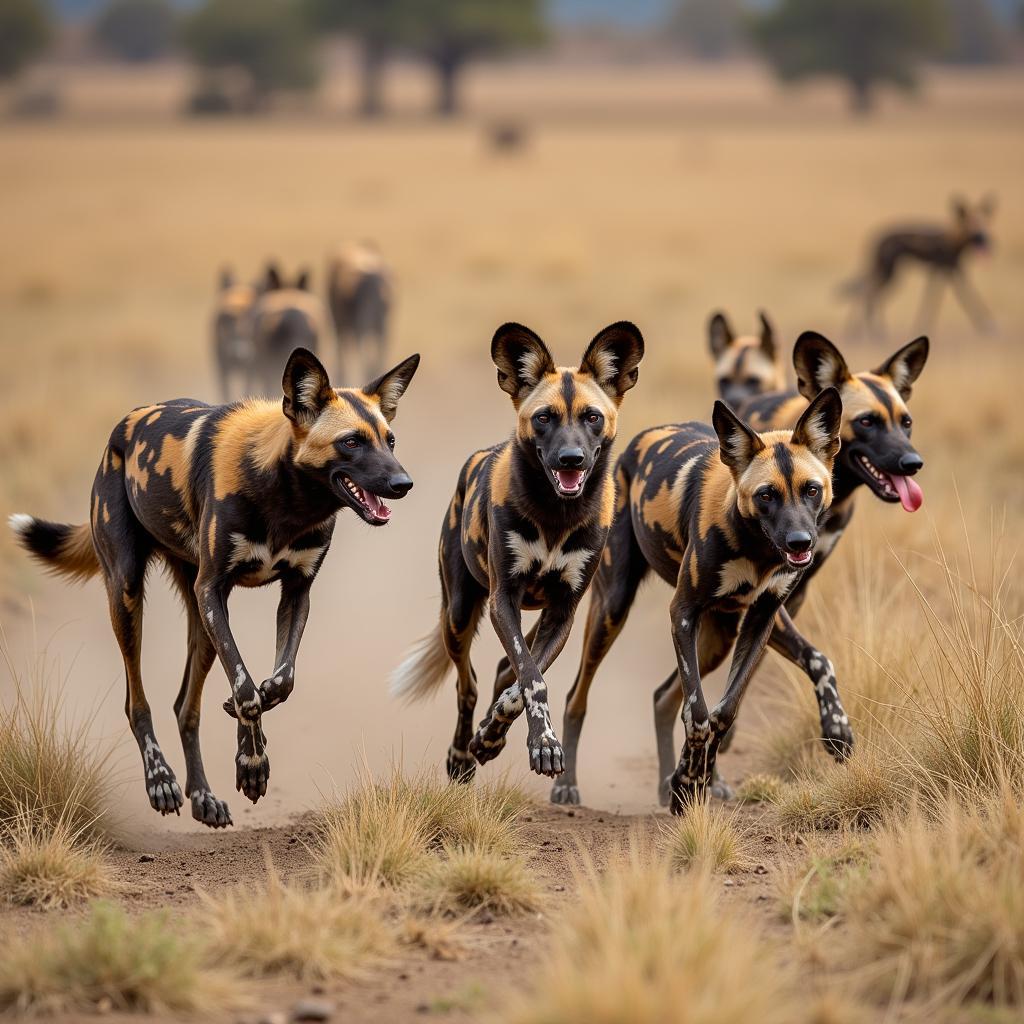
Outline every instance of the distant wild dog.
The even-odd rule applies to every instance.
[[[213,316],[214,352],[222,400],[228,403],[235,394],[252,393],[254,383],[252,379],[253,359],[252,316],[260,291],[259,286],[239,283],[230,269],[225,268],[220,275]]]
[[[343,248],[330,258],[327,269],[328,302],[335,329],[339,358],[348,367],[357,366],[357,372],[376,372],[385,359],[388,340],[388,324],[393,294],[392,274],[376,247],[367,242]]]
[[[325,321],[325,313],[322,302],[310,290],[310,272],[302,269],[290,284],[275,265],[271,264],[267,270],[263,291],[252,310],[252,339],[253,353],[252,376],[255,391],[264,394],[271,394],[277,389],[277,375],[289,352],[298,347],[303,347],[317,355]]]
[[[499,755],[514,719],[527,710],[529,764],[535,773],[554,776],[563,771],[563,752],[551,724],[544,674],[566,643],[578,604],[597,567],[612,518],[615,492],[610,463],[619,407],[625,392],[635,385],[645,343],[632,323],[620,322],[603,329],[588,346],[578,368],[557,367],[543,341],[530,329],[515,323],[504,324],[494,335],[491,351],[501,389],[510,395],[517,412],[517,428],[511,439],[472,454],[462,470],[442,528],[439,557],[442,599],[439,628],[422,640],[394,674],[394,692],[413,697],[422,697],[440,685],[454,663],[457,673],[457,726],[446,764],[450,779],[467,782],[475,772],[474,758],[482,764]],[[488,600],[491,620],[506,655],[497,669],[492,705],[474,737],[473,716],[477,698],[476,676],[470,660],[471,643]],[[527,637],[522,634],[521,609],[541,609],[541,615]]]
[[[951,201],[952,221],[949,225],[926,225],[899,228],[884,232],[872,245],[865,274],[841,286],[841,293],[852,298],[861,307],[864,325],[869,331],[877,333],[880,328],[878,308],[883,295],[891,289],[897,270],[904,264],[917,262],[927,269],[928,278],[918,317],[919,328],[929,330],[937,310],[943,287],[948,282],[977,330],[987,331],[992,328],[992,316],[967,279],[961,264],[968,252],[988,252],[992,243],[988,229],[995,210],[995,197],[987,196],[973,206],[958,196]]]
[[[715,362],[715,376],[719,397],[735,410],[743,402],[757,395],[784,387],[784,376],[777,357],[774,330],[765,313],[759,312],[760,333],[737,336],[724,312],[713,313],[708,325],[709,346]]]
[[[721,401],[715,403],[712,428],[695,422],[652,428],[636,436],[619,459],[616,469],[616,512],[605,552],[594,583],[578,673],[567,700],[564,724],[566,771],[551,793],[555,803],[579,803],[575,757],[594,674],[623,627],[641,582],[652,570],[674,588],[669,621],[678,664],[671,679],[683,678],[685,742],[674,772],[673,724],[680,707],[663,702],[664,685],[656,692],[655,707],[663,798],[670,796],[673,813],[679,813],[711,784],[719,745],[733,723],[748,684],[786,598],[812,564],[820,522],[832,502],[832,463],[838,447],[842,410],[838,391],[829,387],[810,404],[793,429],[757,434]],[[846,757],[853,737],[832,674],[826,674],[817,688],[823,739],[837,760]],[[724,698],[709,712],[700,680],[720,664],[735,647]]]
[[[237,788],[254,803],[266,792],[269,770],[261,714],[287,699],[293,688],[297,653],[309,611],[309,591],[329,548],[338,512],[348,507],[371,526],[386,525],[391,513],[383,498],[403,498],[413,483],[393,454],[395,440],[389,424],[420,360],[415,354],[363,388],[332,389],[325,370],[312,353],[298,348],[288,360],[283,379],[283,401],[255,400],[216,407],[185,398],[135,409],[115,426],[93,485],[90,524],[71,527],[17,514],[9,520],[22,545],[51,570],[80,580],[101,573],[106,586],[113,629],[124,658],[127,686],[126,712],[141,753],[150,804],[162,814],[179,811],[183,794],[156,740],[140,671],[145,574],[154,557],[162,560],[186,607],[189,651],[175,707],[187,768],[184,792],[191,801],[193,818],[215,828],[232,824],[227,804],[212,794],[200,755],[199,730],[202,687],[216,655],[231,684],[231,698],[224,706],[238,721]],[[258,686],[246,668],[228,625],[227,601],[232,588],[261,586],[276,580],[281,584],[274,672]]]

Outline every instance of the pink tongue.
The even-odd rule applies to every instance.
[[[380,520],[389,520],[391,516],[391,510],[377,495],[364,491],[365,498],[369,508],[374,517]]]
[[[889,475],[889,480],[898,493],[903,508],[909,512],[915,512],[921,505],[923,501],[923,493],[921,488],[912,478],[904,476]]]
[[[578,489],[584,474],[582,471],[568,471],[560,470],[555,473],[560,486],[564,491],[574,491]]]

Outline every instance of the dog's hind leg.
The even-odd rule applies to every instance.
[[[213,645],[202,623],[194,591],[196,568],[184,563],[167,559],[167,564],[184,604],[187,618],[187,655],[182,682],[174,706],[186,764],[185,795],[190,798],[193,818],[213,828],[223,828],[233,823],[227,803],[217,798],[212,792],[205,773],[200,747],[199,728],[203,687],[215,657]]]
[[[93,491],[93,542],[102,568],[108,599],[112,627],[122,653],[126,676],[126,714],[142,756],[148,797],[152,807],[162,814],[178,813],[183,801],[182,793],[155,737],[150,707],[144,693],[141,669],[142,628],[145,576],[152,550],[150,537],[136,518],[128,502],[122,456],[116,452],[116,461],[107,456],[97,476]]]
[[[581,660],[575,680],[567,696],[563,722],[563,742],[566,768],[552,789],[550,798],[553,803],[576,804],[580,802],[577,772],[578,746],[587,709],[589,690],[599,667],[624,626],[639,586],[649,568],[636,542],[627,508],[617,515],[612,527],[593,583],[585,628]]]
[[[854,740],[848,717],[839,696],[835,671],[831,661],[800,634],[787,610],[783,607],[776,615],[774,626],[768,641],[770,647],[802,670],[810,679],[814,685],[822,731],[822,739],[827,751],[838,761],[844,761],[852,751]]]

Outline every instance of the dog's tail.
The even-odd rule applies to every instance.
[[[440,686],[453,666],[444,643],[440,622],[438,627],[418,640],[404,660],[392,674],[390,690],[393,696],[411,701],[424,698]]]
[[[9,516],[8,522],[19,544],[50,571],[77,580],[84,580],[98,574],[100,566],[88,524],[74,525],[53,523],[20,513]]]

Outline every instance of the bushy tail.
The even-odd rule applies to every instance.
[[[87,579],[99,573],[100,565],[92,540],[90,529],[87,524],[77,525],[59,524],[41,520],[25,514],[14,514],[9,517],[9,525],[16,536],[18,543],[50,571],[77,580]]]
[[[391,695],[412,701],[424,698],[442,684],[453,665],[446,649],[439,624],[437,628],[416,642],[405,659],[391,675]]]

